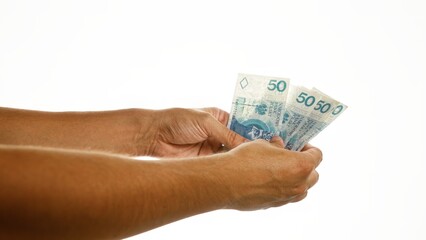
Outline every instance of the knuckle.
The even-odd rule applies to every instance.
[[[207,120],[211,118],[212,116],[212,114],[208,112],[204,111],[200,111],[199,113],[201,118],[204,120]]]
[[[296,197],[291,201],[293,202],[297,202],[301,201],[307,197],[308,192],[304,192],[304,193]]]
[[[297,162],[296,168],[295,170],[297,175],[302,177],[309,176],[314,169],[314,165],[310,162],[304,159],[299,159]]]
[[[226,137],[230,144],[231,143],[235,143],[238,139],[237,140],[238,136],[235,132],[231,131],[228,131],[228,132]]]
[[[218,114],[219,113],[223,111],[219,108],[217,107],[211,107],[207,108],[208,110],[208,112],[210,112],[214,115]]]
[[[295,196],[303,194],[307,191],[307,186],[306,188],[305,184],[302,184],[298,185],[294,187],[292,192]]]
[[[197,120],[198,123],[203,126],[208,126],[206,125],[214,126],[216,122],[216,121],[213,116],[209,113],[207,112],[202,111],[198,112],[196,116]]]

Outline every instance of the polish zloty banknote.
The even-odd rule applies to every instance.
[[[235,90],[228,126],[230,129],[238,133],[244,137],[251,140],[260,139],[270,140],[275,135],[277,135],[282,122],[282,118],[286,103],[290,80],[286,78],[281,78],[244,74],[239,74]]]
[[[347,106],[334,99],[322,92],[315,88],[312,88],[314,92],[321,96],[321,100],[318,101],[314,109],[309,116],[308,121],[299,130],[299,138],[290,150],[300,151],[306,143],[307,143],[320,133],[323,130],[332,122],[342,113],[347,109]]]
[[[309,118],[310,115],[314,110],[317,103],[321,99],[321,95],[320,95],[312,90],[301,86],[291,86],[286,107],[286,111],[284,113],[282,125],[280,129],[280,135],[283,139],[286,144],[285,148],[292,149],[300,137],[299,131],[303,128],[308,128],[312,124]]]

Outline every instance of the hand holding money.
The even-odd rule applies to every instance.
[[[286,149],[297,151],[301,150],[305,144],[311,140],[323,130],[343,112],[346,110],[347,106],[337,101],[315,88],[311,89],[300,86],[290,86],[290,80],[286,78],[280,78],[254,75],[244,74],[239,74],[235,90],[228,126],[232,130],[245,137],[251,140],[260,139],[270,140],[273,136],[278,135],[284,140]]]
[[[320,150],[309,145],[299,152],[285,150],[283,143],[279,137],[273,137],[270,143],[264,140],[255,140],[251,142],[242,144],[238,147],[224,154],[229,156],[220,168],[231,173],[222,178],[227,182],[231,182],[230,189],[235,197],[227,207],[240,210],[249,210],[262,209],[281,206],[286,204],[300,201],[304,199],[307,195],[308,190],[316,184],[319,178],[316,168],[320,163],[322,159],[322,154]]]

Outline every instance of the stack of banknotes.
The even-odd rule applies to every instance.
[[[270,140],[273,136],[278,135],[284,140],[285,148],[294,151],[300,151],[304,145],[314,138],[341,114],[348,108],[343,104],[315,88],[309,89],[302,86],[290,85],[290,79],[286,78],[273,77],[245,74],[239,74],[234,94],[228,127],[244,137],[251,140],[260,139]]]

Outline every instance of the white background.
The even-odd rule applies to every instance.
[[[229,110],[238,72],[291,78],[293,83],[316,87],[348,105],[349,109],[312,142],[324,152],[324,161],[318,169],[322,178],[305,201],[279,208],[253,212],[222,210],[195,216],[148,232],[131,239],[426,239],[425,113],[426,49],[426,3],[422,1],[398,0],[248,1],[163,1],[59,1],[24,1],[0,0],[0,106],[55,111],[80,110],[98,110],[137,107],[141,108],[198,107],[214,106]]]

